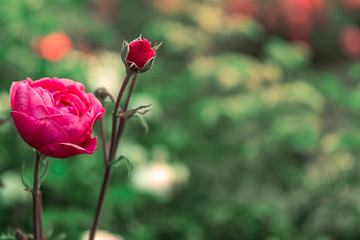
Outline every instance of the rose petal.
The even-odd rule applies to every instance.
[[[29,87],[28,94],[28,102],[31,114],[34,118],[39,119],[45,117],[49,115],[49,113],[46,108],[44,103],[40,96],[34,89]]]
[[[53,88],[52,83],[52,79],[48,77],[47,77],[40,79],[36,81],[32,82],[31,87],[41,87],[45,89],[49,89]]]
[[[84,92],[84,85],[78,82],[73,81],[68,79],[60,79],[55,77],[55,78],[52,79],[52,86],[54,86],[54,88],[61,89],[67,89],[72,87],[76,87],[79,90],[83,92]]]
[[[28,144],[32,147],[38,149],[40,146],[53,143],[69,142],[69,138],[67,134],[59,125],[54,122],[50,120],[43,120],[39,121],[32,117],[18,112],[13,111],[10,113],[13,119],[15,125],[20,135],[24,140]]]
[[[41,146],[48,144],[58,143],[69,142],[69,137],[67,133],[58,124],[51,120],[45,120],[45,122],[44,126],[40,132],[38,136],[37,136],[32,140],[36,143],[35,148],[39,148]]]
[[[101,113],[99,116],[98,114],[95,121],[101,118],[105,113],[105,108],[104,110],[103,106],[99,100],[91,93],[88,94],[91,106],[94,108],[94,112],[97,113]]]
[[[11,108],[14,110],[15,106],[15,98],[16,92],[20,84],[24,82],[22,81],[20,82],[13,82],[10,89],[10,93],[9,96]]]
[[[71,94],[67,94],[65,98],[61,101],[70,104],[73,108],[78,110],[79,111],[81,115],[87,110],[87,107],[81,99],[77,95],[73,94],[69,93]]]
[[[28,96],[29,88],[30,88],[27,82],[25,81],[21,81],[17,86],[16,91],[14,94],[14,105],[13,110],[16,111],[24,113],[28,115],[32,114],[29,108],[29,105],[28,100],[29,102]]]
[[[33,141],[34,138],[39,135],[45,123],[44,121],[38,121],[32,117],[16,111],[13,111],[9,113],[12,117],[15,125],[20,135],[26,143],[33,147],[36,145]]]
[[[62,114],[50,116],[45,119],[49,119],[57,124],[62,127],[62,128],[67,134],[69,138],[69,142],[76,143],[76,141],[80,138],[83,133],[87,131],[89,124],[88,122],[84,121],[80,118],[77,116],[70,114],[66,113],[62,113]]]
[[[54,99],[52,95],[48,90],[44,89],[41,87],[34,87],[33,90],[37,92],[46,107],[54,107]]]
[[[98,114],[92,118],[91,122],[89,122],[87,130],[81,135],[79,139],[76,140],[76,143],[80,145],[82,145],[84,141],[85,141],[90,137],[91,137],[92,130],[93,128],[93,124],[99,119],[100,119],[103,114],[102,112],[98,112]],[[92,112],[94,112],[94,109],[92,109]],[[93,115],[92,113],[91,115]]]
[[[91,154],[95,151],[96,147],[97,138],[91,138],[93,139],[89,139],[83,147],[73,144],[69,143],[65,143],[51,144],[45,145],[39,148],[38,150],[42,153],[48,156],[56,158],[66,158],[80,154]]]

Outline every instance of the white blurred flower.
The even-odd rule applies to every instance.
[[[97,230],[95,236],[94,240],[125,240],[121,236],[113,234],[109,232],[102,230]],[[88,231],[84,233],[80,239],[81,240],[88,240],[89,238],[89,231]]]
[[[151,193],[155,195],[166,195],[170,193],[173,188],[177,185],[185,182],[188,180],[189,174],[188,169],[184,165],[178,164],[171,164],[164,162],[153,162],[136,167],[132,175],[132,181],[134,185],[138,190]]]
[[[123,64],[120,54],[114,52],[106,51],[102,51],[92,56],[87,60],[88,70],[87,82],[92,90],[95,90],[99,88],[106,88],[112,95],[116,96],[119,90],[124,77],[125,76]]]
[[[27,192],[24,189],[24,187],[21,182],[20,174],[12,171],[8,171],[0,175],[0,178],[2,183],[2,187],[0,189],[0,205],[6,206],[10,206],[17,202],[24,202],[31,201],[31,195]]]

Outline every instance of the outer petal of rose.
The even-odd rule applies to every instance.
[[[15,105],[15,98],[16,92],[18,88],[21,83],[22,82],[13,82],[10,89],[10,92],[9,96],[11,108],[14,109]]]
[[[37,149],[42,153],[48,156],[58,158],[66,158],[74,156],[80,154],[91,154],[95,151],[96,147],[97,138],[95,137],[86,142],[83,147],[74,144],[68,143],[64,143],[50,144],[40,147],[42,148]]]
[[[40,79],[31,83],[31,87],[41,87],[45,89],[53,87],[52,86],[52,79],[48,77],[47,77]]]
[[[55,78],[52,79],[52,83],[56,89],[56,87],[57,87],[61,89],[66,88],[70,88],[68,87],[74,86],[78,89],[82,91],[84,91],[84,85],[78,82],[72,81],[74,80],[64,79],[59,79],[55,77]]]
[[[66,132],[69,137],[69,142],[75,143],[81,136],[85,132],[87,131],[90,122],[86,122],[77,116],[70,114],[60,114],[58,115],[50,116],[46,118],[54,122],[60,126],[61,126],[64,131]]]
[[[93,124],[104,115],[105,111],[102,105],[98,99],[92,94],[90,92],[89,97],[92,107],[86,112],[81,116],[81,120],[87,128],[80,137],[76,141],[77,144],[82,144],[88,138],[89,138],[92,132]]]
[[[20,112],[12,111],[10,114],[12,117],[15,125],[20,135],[26,143],[33,147],[36,147],[33,145],[36,145],[33,141],[34,138],[39,135],[45,123],[46,122],[41,122]]]
[[[88,125],[88,129],[82,134],[80,138],[76,140],[76,143],[80,145],[81,145],[86,141],[87,141],[88,138],[92,136],[91,135],[93,127],[94,122],[98,120],[103,114],[102,112],[98,112],[97,115],[93,116],[92,120]],[[94,111],[93,109],[92,112]]]
[[[9,96],[11,108],[14,110],[15,106],[15,98],[16,92],[20,84],[21,85],[23,83],[28,82],[30,85],[33,81],[29,78],[25,79],[27,80],[17,82],[13,82],[10,89],[10,93],[9,95],[11,96]]]
[[[96,120],[95,121],[99,119],[105,114],[105,110],[99,100],[91,93],[88,94],[90,102],[94,109],[94,113],[98,116],[96,116]],[[98,114],[99,112],[100,114],[100,115]]]
[[[23,81],[18,83],[17,86],[16,91],[14,94],[14,98],[13,102],[14,106],[12,109],[15,111],[21,112],[26,114],[29,115],[31,114],[31,109],[30,111],[29,104],[28,95],[30,87],[26,81]]]
[[[45,122],[44,126],[40,132],[38,136],[37,136],[32,140],[35,142],[36,146],[37,149],[42,146],[48,144],[52,144],[65,142],[69,142],[69,137],[67,133],[62,129],[63,128],[53,121],[49,120],[45,120]]]
[[[43,145],[64,142],[69,142],[69,138],[67,134],[59,125],[54,122],[50,120],[45,120],[39,121],[33,118],[22,113],[17,112],[13,111],[11,115],[14,121],[16,127],[20,135],[24,140],[27,143],[31,146],[37,149]]]

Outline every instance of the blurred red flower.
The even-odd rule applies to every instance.
[[[71,51],[72,47],[72,43],[70,38],[65,34],[61,32],[55,32],[47,35],[39,39],[35,39],[35,50],[39,53],[41,57],[49,61],[58,61],[62,59]]]
[[[225,8],[226,13],[234,17],[236,17],[240,15],[246,15],[254,17],[257,17],[259,11],[259,7],[260,7],[258,2],[253,0],[231,0],[226,3]]]
[[[347,56],[351,58],[360,58],[360,30],[358,27],[354,26],[347,26],[342,30],[340,38],[341,44],[342,47]]]
[[[324,0],[285,0],[284,5],[284,10],[286,22],[286,32],[288,37],[292,40],[299,40],[308,42],[311,33],[315,24],[321,15],[321,13],[326,9],[326,5]]]
[[[343,0],[343,5],[344,5],[346,9],[351,10],[360,9],[360,0]]]

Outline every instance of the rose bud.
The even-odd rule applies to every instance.
[[[128,44],[125,40],[123,46],[121,55],[124,62],[127,68],[133,71],[140,73],[146,72],[151,68],[156,55],[156,51],[160,46],[161,44],[157,45],[152,48],[150,42],[145,39],[141,39],[141,36]]]
[[[98,99],[91,93],[85,93],[83,84],[66,79],[51,78],[45,78],[35,81],[28,78],[26,80],[13,83],[10,89],[10,104],[13,111],[10,114],[19,133],[25,142],[45,155],[57,158],[66,158],[80,154],[92,154],[96,149],[97,137],[93,138],[91,136],[93,124],[104,115],[105,111]]]

